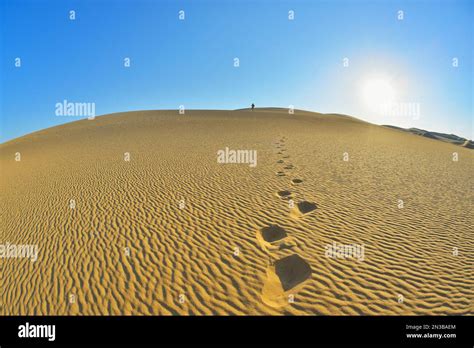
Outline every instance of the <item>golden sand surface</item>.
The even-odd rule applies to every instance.
[[[473,314],[474,289],[473,186],[474,152],[470,149],[367,123],[348,116],[270,109],[226,111],[151,111],[120,113],[74,122],[36,132],[0,145],[0,192],[1,244],[38,246],[38,259],[5,257],[1,259],[0,315],[130,315],[189,315],[372,315]],[[217,152],[226,148],[257,150],[257,165],[217,162]],[[364,246],[364,257],[330,257],[327,253],[328,244]]]

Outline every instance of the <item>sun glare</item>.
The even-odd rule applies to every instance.
[[[390,79],[386,77],[379,76],[367,78],[362,84],[361,89],[361,94],[363,101],[368,108],[373,111],[378,111],[391,104],[395,102],[396,96],[396,91]]]

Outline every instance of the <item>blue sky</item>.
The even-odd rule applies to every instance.
[[[232,109],[246,107],[253,102],[258,106],[289,106],[321,112],[345,113],[375,123],[424,128],[473,138],[473,40],[474,6],[472,1],[344,1],[196,0],[188,1],[94,0],[74,1],[28,0],[0,0],[1,38],[0,70],[1,142],[38,130],[77,119],[55,116],[55,104],[62,101],[95,103],[97,115],[123,111],[149,109],[176,109],[182,104],[188,109]],[[393,105],[418,105],[419,114],[383,114],[371,106],[375,100],[387,98],[387,92]],[[76,21],[69,20],[69,10],[76,10]],[[124,57],[131,57],[131,67],[124,68]],[[185,10],[185,21],[178,20],[179,10]],[[295,20],[288,20],[288,10],[295,12]],[[399,9],[405,13],[402,21],[397,18]],[[21,68],[15,67],[16,57],[21,58]],[[240,67],[233,67],[236,56],[240,61]],[[453,58],[458,58],[458,67],[453,67]],[[349,58],[349,66],[344,67],[344,58]],[[383,88],[389,84],[389,93]]]

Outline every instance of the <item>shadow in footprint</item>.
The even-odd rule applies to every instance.
[[[291,192],[287,190],[281,190],[283,191],[278,191],[277,194],[278,196],[283,198],[286,197],[287,197],[291,195]]]
[[[311,276],[311,268],[309,264],[302,258],[296,254],[294,254],[279,260],[275,261],[275,272],[279,278],[285,292],[293,288],[307,279]]]
[[[287,234],[285,230],[281,227],[277,225],[271,225],[261,229],[261,234],[264,241],[271,243],[287,237]]]
[[[299,184],[303,182],[303,180],[299,179],[292,179],[292,183],[295,184]]]
[[[293,169],[294,167],[294,166],[290,164],[290,165],[285,166],[284,169]]]
[[[302,201],[302,202],[297,203],[297,207],[298,211],[302,214],[306,214],[316,209],[317,207],[318,206],[314,203],[306,201]]]
[[[277,163],[284,163],[284,161],[282,160],[278,160]]]
[[[296,246],[293,244],[287,244],[283,242],[283,243],[280,244],[278,248],[280,250],[285,250],[294,248]]]
[[[275,174],[278,176],[285,176],[286,174],[284,172],[280,171]]]

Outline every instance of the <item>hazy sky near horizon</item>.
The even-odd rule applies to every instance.
[[[0,102],[1,106],[0,143],[25,134],[81,118],[55,116],[56,103],[65,101],[95,103],[96,115],[141,109],[177,109],[180,104],[187,109],[233,109],[247,107],[253,102],[258,106],[288,106],[320,112],[345,113],[373,123],[422,128],[474,138],[473,123],[473,60],[474,6],[472,1],[343,1],[195,0],[191,1],[91,0],[78,1],[0,0],[1,40]],[[185,20],[178,20],[179,10],[185,10]],[[70,9],[76,12],[76,20],[70,20]],[[15,67],[15,58],[21,58],[21,67]],[[381,111],[378,101],[390,106]],[[126,57],[130,58],[130,67],[123,66]],[[294,11],[294,20],[289,19],[289,10]],[[234,57],[239,59],[239,67],[234,66]]]

